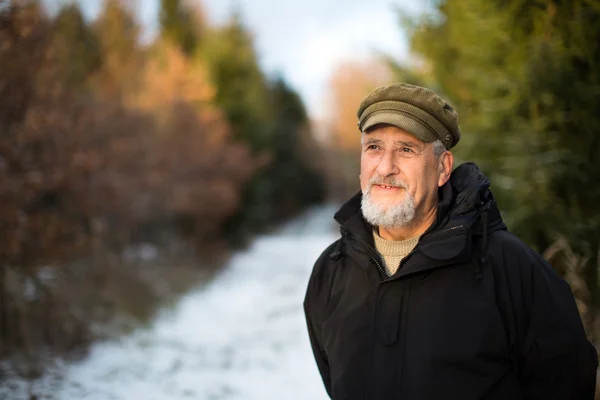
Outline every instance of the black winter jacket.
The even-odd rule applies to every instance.
[[[312,348],[327,392],[335,400],[380,400],[391,399],[414,400],[537,399],[541,400],[594,399],[597,359],[596,350],[587,340],[570,288],[539,255],[507,231],[489,189],[489,182],[474,164],[468,163],[456,168],[448,183],[441,188],[437,221],[420,239],[415,249],[401,263],[396,273],[391,277],[385,276],[382,259],[374,248],[371,226],[361,217],[359,192],[336,213],[335,218],[341,226],[342,237],[325,250],[315,264],[309,283],[304,304]]]

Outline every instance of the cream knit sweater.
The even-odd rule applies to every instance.
[[[397,270],[402,259],[405,257],[414,249],[418,242],[419,236],[400,241],[394,241],[383,239],[379,234],[377,229],[373,230],[374,241],[376,249],[382,256],[384,260],[386,271],[389,276],[393,275]]]

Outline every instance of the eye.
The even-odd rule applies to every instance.
[[[377,145],[375,144],[372,144],[368,145],[366,149],[369,150],[378,150],[381,148]]]
[[[400,150],[402,153],[414,153],[414,150],[408,147],[404,147],[400,148]]]

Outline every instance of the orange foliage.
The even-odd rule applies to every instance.
[[[165,277],[153,277],[154,284],[145,281],[139,269],[128,268],[120,257],[123,249],[137,241],[182,242],[209,247],[222,238],[223,223],[239,210],[243,187],[264,161],[256,159],[247,147],[230,139],[230,127],[220,111],[211,105],[215,92],[203,65],[186,58],[174,45],[159,40],[149,51],[138,44],[138,28],[117,0],[106,1],[101,17],[92,25],[74,25],[89,36],[83,41],[57,28],[56,22],[46,17],[34,0],[0,8],[0,205],[0,359],[17,354],[26,358],[28,364],[36,364],[47,352],[76,347],[89,338],[89,326],[108,323],[118,304],[133,303],[132,310],[144,310],[164,292]],[[50,270],[51,284],[41,279]],[[97,39],[98,48],[88,45]],[[178,266],[169,265],[169,274]],[[82,258],[84,263],[69,263]],[[26,292],[27,284],[35,289]]]
[[[157,208],[167,207],[173,215],[189,215],[202,220],[202,224],[196,224],[195,235],[214,231],[218,224],[213,225],[206,221],[221,222],[233,213],[239,205],[239,189],[256,170],[258,163],[252,159],[248,148],[232,141],[229,135],[229,127],[221,113],[210,104],[215,94],[215,90],[208,80],[205,67],[199,62],[194,63],[184,56],[180,50],[170,42],[163,40],[154,44],[152,51],[140,74],[140,89],[128,96],[126,101],[129,107],[150,113],[155,116],[157,123],[153,160],[150,173],[145,178],[146,189],[152,194],[147,202],[147,216],[156,215]],[[165,187],[170,187],[165,196],[155,192]]]
[[[232,141],[227,123],[219,110],[209,104],[215,93],[203,65],[190,61],[171,43],[159,41],[147,55],[137,47],[137,29],[115,1],[111,1],[96,25],[102,52],[102,67],[90,75],[86,88],[71,86],[68,77],[70,63],[52,37],[52,25],[35,6],[11,8],[4,14],[0,30],[0,121],[0,200],[3,206],[0,216],[0,256],[3,263],[24,267],[50,261],[67,259],[101,236],[121,245],[132,239],[130,235],[150,220],[164,227],[183,217],[196,240],[212,240],[223,222],[236,211],[240,201],[240,190],[260,165],[244,145]]]
[[[206,104],[213,99],[216,91],[209,81],[205,66],[198,61],[194,63],[185,56],[177,46],[164,39],[160,40],[152,46],[151,54],[142,71],[140,89],[130,100],[130,104],[146,110],[157,111],[165,104],[171,104],[175,102],[182,101],[194,104]]]
[[[12,6],[0,11],[0,205],[0,358],[7,342],[14,347],[22,333],[8,335],[12,320],[27,328],[24,313],[5,304],[16,304],[23,291],[9,288],[8,273],[36,281],[40,267],[47,263],[64,264],[77,257],[93,255],[95,250],[119,250],[137,240],[160,240],[167,231],[198,244],[206,244],[219,239],[221,226],[239,208],[241,188],[259,167],[248,148],[231,140],[227,123],[219,111],[208,104],[215,94],[202,65],[193,64],[168,43],[158,43],[154,52],[147,53],[138,46],[136,28],[114,1],[109,1],[104,15],[96,24],[102,63],[81,82],[69,79],[72,66],[66,41],[57,42],[52,23],[35,4],[26,7]],[[51,321],[39,328],[57,329]]]

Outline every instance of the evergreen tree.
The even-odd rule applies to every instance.
[[[323,182],[314,169],[307,161],[312,155],[307,153],[310,149],[314,150],[310,143],[312,136],[308,126],[309,122],[304,106],[298,94],[291,89],[283,79],[279,78],[270,84],[269,97],[269,102],[273,115],[270,135],[272,139],[270,145],[272,157],[272,161],[260,177],[263,184],[269,186],[269,201],[271,209],[271,219],[279,220],[295,213],[306,205],[323,200],[324,186]]]
[[[66,73],[68,82],[73,85],[81,85],[87,80],[90,74],[98,70],[102,62],[99,40],[93,31],[87,24],[78,5],[76,4],[71,4],[62,8],[54,20],[54,48],[61,53],[62,62],[68,70]]]
[[[252,38],[248,30],[242,23],[240,16],[236,14],[228,24],[213,31],[204,44],[202,50],[203,57],[208,66],[212,80],[216,87],[215,103],[224,111],[228,120],[232,126],[234,138],[241,140],[249,145],[256,151],[268,148],[269,144],[269,139],[267,126],[270,118],[268,107],[267,85],[265,76],[259,66]]]
[[[464,134],[457,151],[458,158],[475,160],[491,178],[498,201],[512,230],[541,252],[559,240],[570,248],[586,266],[584,275],[590,288],[597,292],[597,270],[600,239],[600,213],[596,206],[600,201],[600,190],[597,186],[600,176],[600,68],[600,8],[597,1],[582,0],[533,2],[521,0],[440,0],[435,3],[437,14],[424,18],[412,26],[412,48],[426,60],[430,71],[428,76],[458,109]],[[566,274],[574,263],[564,257],[554,260],[555,267]]]
[[[117,0],[106,0],[99,16],[94,25],[94,31],[99,40],[102,57],[102,66],[95,87],[96,91],[104,96],[121,96],[123,92],[135,86],[139,71],[141,67],[141,60],[139,48],[139,40],[140,28],[130,10],[126,8]]]
[[[160,5],[159,19],[161,34],[162,37],[167,38],[177,44],[185,54],[192,55],[201,41],[204,21],[199,16],[198,9],[192,9],[183,4],[181,0],[161,0]]]
[[[211,77],[216,89],[215,103],[224,113],[232,129],[232,136],[247,145],[265,161],[265,165],[247,185],[243,201],[244,207],[229,222],[227,230],[235,241],[248,237],[249,233],[264,229],[270,225],[296,212],[304,205],[323,199],[323,184],[314,168],[308,165],[306,155],[303,151],[310,140],[309,121],[299,96],[279,78],[270,83],[259,66],[252,36],[242,22],[240,15],[236,14],[225,26],[216,29],[206,35],[200,53],[209,70]]]

